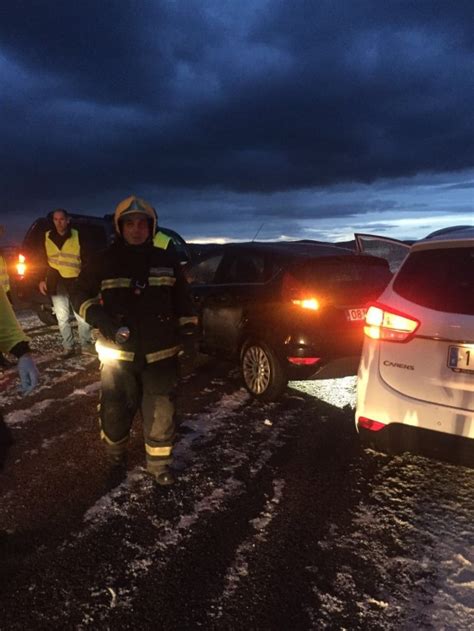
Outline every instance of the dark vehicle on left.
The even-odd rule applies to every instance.
[[[253,242],[218,245],[195,263],[184,268],[200,318],[201,332],[200,351],[239,362],[245,387],[255,396],[264,400],[274,400],[282,394],[291,380],[332,378],[356,374],[363,341],[363,328],[367,302],[376,298],[388,283],[392,275],[385,259],[322,243],[294,242]]]
[[[16,264],[10,267],[10,276],[13,300],[17,304],[34,310],[42,322],[49,325],[56,324],[56,319],[50,298],[40,293],[38,286],[44,265],[43,256],[45,233],[53,227],[51,216],[37,218],[27,230],[21,246]],[[71,227],[78,230],[81,238],[81,242],[87,243],[89,252],[99,251],[105,248],[113,241],[115,234],[112,214],[107,214],[101,217],[75,213],[71,213]],[[186,242],[178,233],[165,227],[159,226],[158,230],[169,236],[182,263],[190,262],[190,253]]]

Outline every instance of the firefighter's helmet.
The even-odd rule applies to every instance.
[[[114,216],[114,223],[116,232],[121,234],[121,220],[128,215],[137,213],[145,215],[149,220],[151,227],[151,233],[152,237],[156,233],[157,215],[155,210],[148,202],[143,199],[133,195],[123,200],[117,205]]]

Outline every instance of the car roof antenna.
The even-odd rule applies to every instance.
[[[252,242],[255,241],[256,238],[260,232],[263,227],[264,223],[263,221],[262,223],[255,234],[252,240]]]

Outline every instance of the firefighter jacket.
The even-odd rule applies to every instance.
[[[170,252],[154,246],[151,240],[140,246],[127,245],[122,238],[118,238],[111,246],[91,259],[81,272],[75,287],[72,300],[75,310],[91,325],[107,335],[107,331],[113,331],[122,326],[130,329],[130,338],[121,345],[113,341],[110,333],[107,340],[101,339],[97,346],[100,359],[109,358],[140,364],[151,363],[176,356],[181,348],[181,334],[196,329],[197,321],[188,292],[187,284],[176,256]]]
[[[3,287],[0,287],[0,352],[10,352],[18,357],[29,351],[29,339],[22,330],[16,318],[15,314],[4,290]]]
[[[0,286],[2,286],[5,291],[6,292],[10,291],[10,282],[6,263],[4,258],[0,253]]]

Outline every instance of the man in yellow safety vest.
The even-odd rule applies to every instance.
[[[74,337],[70,321],[72,306],[70,299],[70,295],[81,269],[81,265],[84,253],[78,231],[70,227],[70,218],[68,212],[63,209],[57,209],[52,213],[53,229],[46,232],[44,244],[45,260],[45,278],[39,282],[39,291],[44,295],[50,295],[53,305],[63,343],[64,351],[60,357],[66,359],[75,355]],[[95,353],[91,337],[91,328],[79,314],[73,312],[78,324],[78,332],[80,344],[80,352],[90,354]]]

